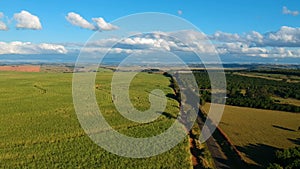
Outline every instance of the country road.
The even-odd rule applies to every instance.
[[[206,142],[208,149],[209,150],[214,161],[215,168],[218,169],[227,169],[234,168],[233,163],[234,165],[234,162],[226,156],[222,149],[218,143],[212,135]],[[198,99],[197,98],[194,94],[194,92],[188,89],[183,89],[185,90],[181,90],[182,96],[183,96],[182,100],[182,104],[193,109],[195,106],[199,104],[194,101]],[[202,116],[205,114],[198,114],[196,121],[200,129],[200,131],[203,127],[205,122],[204,121],[199,115],[203,115]],[[187,95],[190,98],[188,99],[187,100]],[[199,110],[200,112],[198,113],[202,113],[200,109]]]
[[[225,154],[222,150],[222,149],[215,139],[214,139],[212,135],[206,142],[208,149],[209,150],[214,161],[215,168],[218,169],[225,169],[234,168],[230,164],[230,160],[227,158]],[[197,122],[200,129],[202,129],[204,125],[204,121],[198,116],[197,118]]]
[[[180,105],[184,107],[181,112],[182,117],[184,122],[187,127],[187,128],[192,127],[189,125],[193,125],[188,122],[187,118],[189,113],[188,114],[189,111],[198,109],[199,103],[199,97],[192,88],[193,87],[189,87],[185,86],[183,89],[181,86],[180,90],[176,90],[174,84],[173,86],[174,92],[178,95],[180,92],[180,97],[178,100],[180,104]],[[213,134],[205,143],[207,145],[208,149],[210,152],[214,162],[214,168],[219,169],[230,169],[239,168],[241,167],[237,167],[236,162],[233,158],[228,158],[226,154],[222,151],[223,149],[219,144]],[[197,115],[195,114],[197,117],[196,121],[200,129],[200,131],[203,127],[205,122],[205,115],[200,108],[199,111]],[[185,84],[183,83],[185,82],[181,81],[180,74],[176,74],[173,77],[169,75],[166,76],[171,77],[172,77],[171,83],[178,82],[176,83]],[[198,166],[194,166],[195,169],[196,169],[200,168]],[[183,109],[186,108],[186,110]],[[175,77],[175,82],[174,80]]]

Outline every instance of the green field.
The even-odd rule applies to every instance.
[[[68,73],[52,73],[48,72],[32,73],[10,72],[0,72],[0,118],[1,122],[0,127],[0,168],[113,168],[192,168],[190,157],[188,136],[178,145],[169,151],[153,157],[140,159],[135,159],[122,157],[109,153],[92,142],[82,129],[77,119],[72,102],[72,74]],[[112,103],[110,93],[110,83],[112,72],[98,72],[95,88],[97,100],[101,110],[106,119],[116,130],[129,136],[142,137],[154,136],[164,131],[172,124],[179,111],[178,102],[170,97],[167,102],[168,104],[164,114],[152,123],[140,124],[127,120],[117,113]],[[150,107],[148,99],[149,93],[154,89],[162,89],[166,94],[173,95],[173,90],[169,87],[170,79],[161,75],[153,74],[141,73],[133,80],[130,92],[130,96],[131,100],[137,109],[144,110]]]
[[[272,159],[274,151],[282,148],[286,148],[295,146],[300,144],[299,142],[300,138],[300,131],[297,130],[300,125],[300,115],[295,113],[283,112],[279,111],[265,110],[250,108],[231,106],[226,106],[222,119],[219,125],[224,132],[226,133],[233,143],[242,154],[245,158],[247,162],[254,165],[254,168],[257,168],[257,165],[266,166]],[[205,111],[208,111],[210,105],[208,102],[204,107]]]

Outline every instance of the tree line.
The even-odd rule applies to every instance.
[[[265,109],[285,111],[292,112],[300,112],[300,107],[295,105],[287,104],[282,104],[275,101],[271,96],[277,96],[283,98],[289,98],[300,99],[300,83],[290,83],[283,81],[277,81],[260,78],[252,77],[241,76],[234,73],[230,71],[231,72],[226,72],[227,88],[227,95],[226,104],[230,105]],[[209,77],[207,71],[193,71],[194,75],[199,87],[201,97],[203,101],[211,102],[211,97],[210,89],[211,89]]]
[[[299,169],[300,167],[300,146],[296,147],[282,150],[279,150],[275,152],[275,157],[274,161],[276,161],[277,162],[271,163],[270,163],[267,169]]]

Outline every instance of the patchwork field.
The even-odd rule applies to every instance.
[[[20,66],[0,66],[0,71],[11,71],[26,72],[40,72],[40,66],[24,65]]]
[[[266,166],[272,159],[274,151],[282,148],[286,148],[293,147],[300,144],[300,132],[298,128],[300,127],[300,114],[285,112],[241,107],[231,106],[226,106],[222,119],[219,125],[224,132],[226,133],[233,143],[242,154],[245,158],[246,161],[253,165],[254,169],[260,166]],[[204,107],[205,111],[209,110],[210,105],[208,102]]]
[[[0,168],[113,168],[192,168],[190,157],[188,136],[178,145],[169,151],[154,157],[139,159],[125,158],[109,153],[92,142],[82,129],[77,119],[72,102],[72,74],[66,73],[53,73],[41,72],[37,73],[29,72],[0,72],[0,121]],[[95,89],[97,100],[100,106],[101,111],[109,123],[118,131],[129,136],[142,137],[154,136],[164,131],[171,125],[177,115],[179,110],[177,101],[168,96],[166,112],[152,123],[138,124],[127,120],[118,114],[112,103],[110,93],[110,82],[112,73],[106,71],[97,73],[97,79],[95,83]],[[164,91],[166,95],[172,96],[173,90],[168,86],[170,79],[161,75],[154,74],[140,73],[133,81],[130,90],[130,97],[133,103],[138,109],[143,110],[147,109],[150,105],[148,100],[149,92],[158,88]]]

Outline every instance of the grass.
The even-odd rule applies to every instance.
[[[13,72],[0,72],[0,121],[0,168],[192,168],[189,150],[189,142],[187,137],[179,144],[169,151],[153,157],[140,159],[135,159],[122,157],[109,153],[92,142],[82,129],[75,114],[72,102],[72,74],[66,73],[50,72],[29,73]],[[178,104],[176,100],[168,98],[166,111],[170,116],[161,115],[157,120],[152,123],[142,125],[128,120],[119,115],[111,102],[110,89],[110,83],[112,72],[101,70],[97,75],[96,85],[99,89],[95,89],[97,100],[100,106],[101,111],[109,123],[118,131],[129,136],[142,137],[154,136],[162,132],[170,126],[174,120],[172,117],[176,117],[178,113]],[[139,109],[145,110],[150,106],[148,100],[149,91],[159,88],[167,94],[173,92],[169,86],[169,78],[160,75],[154,74],[141,73],[133,80],[130,92],[130,97],[134,105]]]
[[[283,148],[287,148],[299,145],[300,133],[298,130],[300,118],[299,114],[277,111],[256,109],[250,108],[231,106],[226,106],[222,119],[219,125],[224,132],[226,133],[233,143],[242,154],[247,162],[251,164],[256,168],[260,166],[265,166],[274,158],[272,158],[274,150],[277,150]],[[207,112],[209,110],[210,104],[207,103],[204,107]]]
[[[275,102],[279,102],[281,104],[289,104],[297,106],[300,106],[300,100],[295,99],[291,98],[287,98],[275,97],[276,96],[272,97],[275,101]]]

